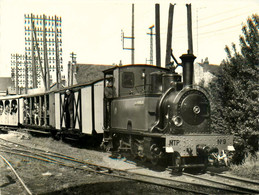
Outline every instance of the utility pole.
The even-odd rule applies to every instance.
[[[71,60],[72,64],[76,64],[76,55],[73,51],[70,55],[72,62]]]
[[[68,86],[71,86],[71,69],[72,65],[70,60],[68,63]]]
[[[70,55],[71,59],[71,63],[70,61],[68,65],[69,66],[68,70],[69,72],[68,71],[69,79],[69,86],[72,86],[73,84],[74,69],[74,65],[76,64],[76,55],[73,51]]]
[[[131,37],[125,36],[124,37],[124,33],[122,30],[122,40],[123,50],[131,50],[131,64],[134,64],[134,49],[135,51],[134,44],[134,38],[135,40],[134,33],[134,4],[132,4],[132,30]],[[124,47],[124,39],[131,39],[131,48],[128,48]]]
[[[19,92],[18,79],[18,62],[19,64],[18,60],[19,56],[17,53],[15,56],[16,63],[14,64],[16,64],[15,73],[15,84],[16,94],[17,96]]]
[[[192,32],[192,17],[191,8],[191,4],[186,4],[187,10],[187,23],[188,39],[188,54],[193,54],[193,47]]]
[[[25,60],[24,64],[25,68],[25,94],[29,93],[28,92],[28,66],[27,55],[25,55]]]
[[[132,38],[133,36],[132,41],[132,49],[133,47],[132,52],[132,56],[131,59],[132,57],[131,61],[133,65],[134,63],[134,4],[132,4]]]
[[[38,59],[41,72],[44,85],[46,91],[46,80],[43,69],[41,59],[40,51],[38,42],[36,30],[34,24],[34,19],[32,22],[32,27],[34,35],[36,45],[36,49],[38,54]]]
[[[174,5],[172,4],[170,4],[169,9],[168,27],[167,36],[167,40],[166,55],[166,61],[165,65],[171,64],[170,63],[171,56],[172,42],[172,37],[173,21]]]
[[[31,14],[31,19],[30,17],[31,21],[31,56],[32,60],[31,58],[32,62],[32,74],[33,88],[37,88],[37,70],[35,60],[34,44],[34,35],[33,37],[34,32],[33,19],[33,14]]]
[[[146,34],[150,35],[150,58],[149,63],[152,64],[153,64],[153,36],[156,34],[153,34],[153,31],[154,25],[153,25],[149,27],[150,31],[151,32]]]
[[[47,16],[43,15],[43,43],[44,59],[44,68],[45,76],[44,74],[45,78],[46,84],[45,83],[46,89],[48,92],[50,88],[50,77],[49,70],[48,55],[47,48],[46,33],[46,17]]]
[[[161,53],[160,38],[160,6],[159,4],[155,4],[155,22],[156,38],[156,66],[161,67]]]
[[[61,77],[60,68],[59,53],[59,49],[58,44],[59,44],[58,40],[57,36],[58,38],[57,25],[57,17],[55,14],[55,45],[56,61],[56,82],[58,90],[60,87]]]

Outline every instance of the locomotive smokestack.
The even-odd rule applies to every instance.
[[[193,63],[196,57],[193,55],[193,51],[192,34],[192,25],[191,8],[191,4],[186,4],[187,10],[187,22],[188,40],[188,54],[184,54],[180,57],[182,61],[183,73],[183,85],[185,86],[192,85],[193,83],[193,79],[194,67]]]
[[[192,85],[193,83],[193,79],[194,67],[193,63],[196,57],[192,54],[184,54],[180,57],[182,61],[183,73],[183,86],[185,86]]]

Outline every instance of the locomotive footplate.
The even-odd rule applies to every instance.
[[[198,156],[200,153],[199,149],[202,148],[206,148],[206,150],[216,149],[220,152],[221,151],[234,151],[233,142],[233,135],[213,135],[209,134],[211,135],[178,135],[180,136],[174,135],[175,136],[171,135],[166,136],[166,152],[169,153],[178,152],[182,158],[183,157]]]

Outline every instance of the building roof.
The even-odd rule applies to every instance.
[[[12,84],[11,77],[0,77],[0,91],[7,91],[8,87],[10,87]]]
[[[218,72],[220,68],[220,66],[219,65],[204,63],[198,63],[202,68],[203,66],[203,71],[206,72],[210,72],[211,74],[216,75]]]
[[[102,79],[103,77],[103,71],[111,68],[115,66],[111,65],[108,65],[92,64],[76,64],[75,67],[75,78],[78,84],[80,84],[92,82],[96,80]]]

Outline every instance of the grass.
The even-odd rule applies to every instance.
[[[259,180],[259,162],[258,157],[257,159],[250,156],[249,155],[246,159],[244,164],[240,165],[231,165],[231,173],[234,175],[251,179]],[[259,155],[259,153],[258,152],[257,156]]]

